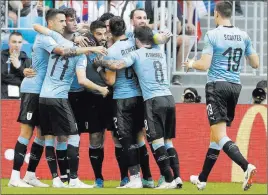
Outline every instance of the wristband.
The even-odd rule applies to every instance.
[[[100,66],[99,66],[96,71],[99,73],[103,68]]]

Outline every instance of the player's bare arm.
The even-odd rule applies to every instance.
[[[187,69],[187,71],[190,69],[194,69],[204,71],[208,70],[210,67],[212,59],[212,55],[207,54],[203,54],[200,59],[196,61],[193,59],[191,59],[186,62],[184,62],[185,65]]]
[[[119,70],[127,67],[127,66],[124,60],[101,60],[97,59],[99,60],[95,60],[93,64],[93,66],[97,69],[99,68],[97,67],[102,67],[107,68],[111,70]]]
[[[113,86],[115,82],[116,78],[116,71],[107,70],[107,69],[105,70],[102,68],[98,70],[100,71],[98,72],[101,77],[106,84],[110,86]]]
[[[98,85],[94,83],[88,79],[86,77],[86,73],[85,69],[79,69],[77,70],[76,71],[77,77],[78,79],[78,83],[83,86],[91,90],[96,90],[98,91],[103,95],[101,96],[106,97],[109,92],[108,87],[103,87]]]
[[[248,56],[247,57],[247,61],[251,67],[255,69],[259,68],[259,56],[255,53],[256,54],[252,54]]]

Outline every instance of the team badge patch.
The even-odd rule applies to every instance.
[[[33,113],[31,112],[27,112],[27,120],[31,120],[32,118]]]

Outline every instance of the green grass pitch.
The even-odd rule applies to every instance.
[[[206,189],[202,191],[198,191],[195,186],[188,182],[184,182],[182,189],[169,189],[165,190],[147,189],[118,189],[115,187],[119,185],[119,181],[104,181],[105,188],[99,189],[59,189],[50,187],[48,188],[21,188],[7,187],[8,179],[1,179],[1,194],[267,194],[267,184],[253,184],[250,190],[246,191],[242,190],[242,183],[208,183]],[[51,181],[45,179],[43,182],[51,185]],[[85,183],[89,184],[93,184],[93,181],[86,181]]]

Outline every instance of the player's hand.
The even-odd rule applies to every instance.
[[[181,67],[186,67],[186,73],[190,70],[188,69],[192,69],[193,68],[193,64],[195,61],[195,59],[190,59],[186,62],[183,62],[184,65]]]
[[[109,91],[107,86],[106,87],[102,87],[100,88],[100,92],[104,98],[105,97],[108,95]]]
[[[161,34],[162,34],[168,38],[172,36],[174,34],[170,33],[172,32],[167,29],[164,30],[158,32]]]
[[[101,54],[105,56],[108,54],[108,53],[106,48],[102,46],[98,46],[96,47],[92,47],[92,52],[95,53]]]
[[[77,36],[74,38],[74,42],[78,44],[79,44],[79,46],[83,47],[87,47],[90,45],[88,43],[90,42],[88,38],[84,36]]]
[[[34,69],[30,68],[25,68],[23,71],[24,76],[28,78],[30,78],[36,76],[36,71],[35,73]]]
[[[101,66],[101,62],[103,59],[103,55],[97,55],[97,56],[93,61],[93,67],[95,70],[99,69],[97,68]]]

